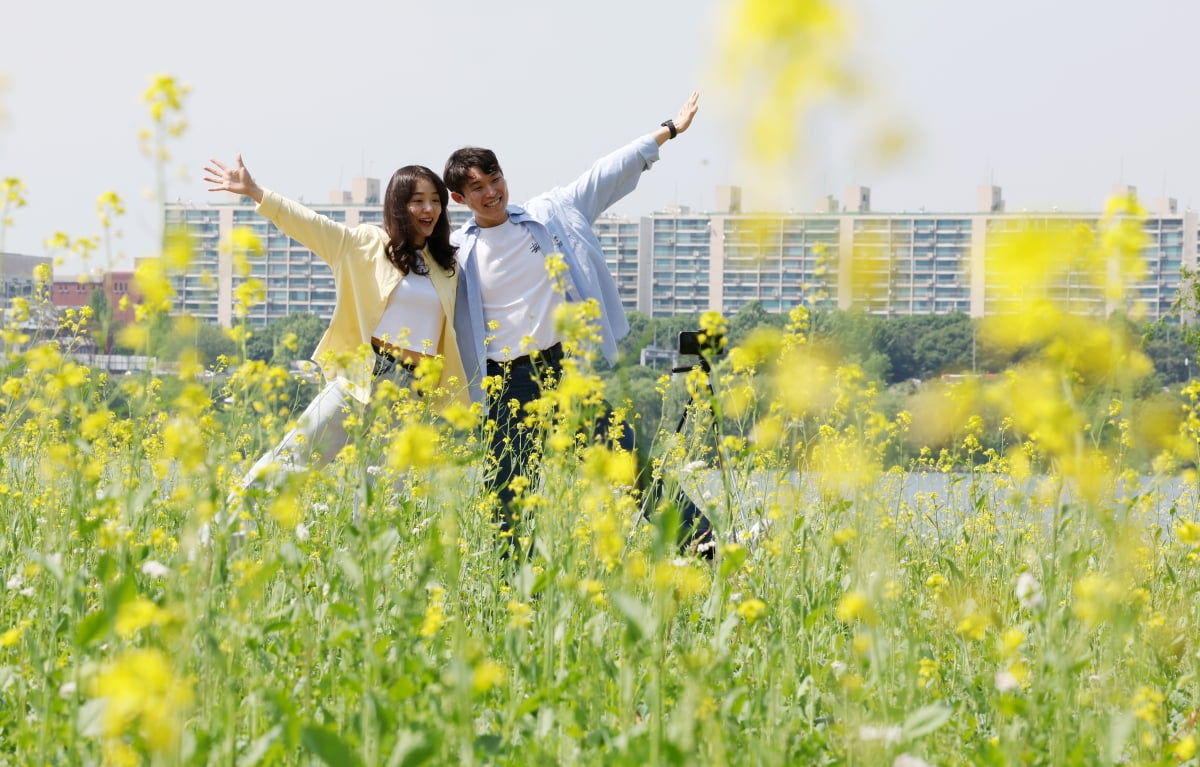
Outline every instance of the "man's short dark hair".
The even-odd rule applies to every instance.
[[[491,150],[478,147],[464,147],[455,151],[447,161],[443,175],[443,180],[451,191],[461,194],[469,177],[471,167],[478,167],[485,176],[503,172],[495,155]]]

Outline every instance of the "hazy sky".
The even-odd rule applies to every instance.
[[[1200,206],[1200,163],[1191,143],[1200,99],[1191,90],[1199,54],[1200,4],[1179,0],[1008,0],[856,0],[858,66],[873,90],[864,107],[823,109],[812,121],[806,161],[783,171],[789,185],[764,200],[755,173],[739,162],[738,116],[716,79],[715,34],[730,0],[610,0],[586,3],[540,0],[512,3],[223,0],[184,4],[145,0],[4,2],[0,103],[0,176],[23,180],[29,201],[4,233],[4,250],[41,256],[45,239],[60,229],[73,238],[100,233],[94,202],[103,191],[116,190],[129,205],[115,249],[117,269],[155,251],[158,211],[145,197],[155,184],[154,166],[139,153],[137,132],[151,122],[139,98],[155,74],[168,73],[190,84],[187,134],[172,145],[168,199],[206,202],[201,168],[210,156],[229,161],[238,150],[260,183],[292,197],[319,203],[358,175],[387,178],[397,166],[420,162],[440,172],[447,154],[464,143],[496,149],[517,202],[574,177],[598,156],[651,129],[675,111],[693,88],[701,91],[701,111],[691,131],[664,148],[662,160],[612,212],[636,217],[675,203],[709,210],[716,184],[740,184],[752,206],[807,211],[821,194],[841,198],[848,183],[870,186],[874,210],[972,210],[977,184],[1002,185],[1008,208],[1098,210],[1114,183],[1134,184],[1144,198],[1172,195],[1184,206]],[[914,141],[899,161],[883,168],[870,160],[862,139],[882,118],[904,127]],[[79,271],[70,261],[58,273]]]

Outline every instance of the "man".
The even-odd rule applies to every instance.
[[[481,385],[482,375],[499,377],[501,384],[486,400],[497,426],[489,449],[498,469],[489,486],[500,494],[502,529],[510,531],[514,522],[512,480],[519,476],[537,479],[528,459],[538,437],[521,428],[524,404],[538,399],[544,386],[552,386],[561,373],[563,350],[554,322],[555,311],[562,302],[594,299],[600,307],[601,348],[610,362],[615,362],[618,342],[629,330],[616,283],[608,269],[592,224],[609,207],[635,189],[642,173],[659,158],[659,147],[688,129],[697,111],[698,94],[693,92],[674,118],[664,121],[656,130],[603,157],[570,185],[554,188],[521,206],[509,205],[505,176],[493,152],[477,147],[460,148],[448,158],[443,176],[454,201],[469,207],[474,217],[452,235],[461,269],[454,322],[474,401],[486,401]],[[676,501],[680,507],[684,547],[703,544],[711,533],[707,518],[682,494]],[[606,402],[595,427],[598,435],[633,451],[633,430],[626,424],[615,422]],[[555,280],[547,269],[546,256],[560,252],[567,268],[565,294],[555,289]]]

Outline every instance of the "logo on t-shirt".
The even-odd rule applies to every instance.
[[[535,254],[540,252],[540,247],[536,241],[530,243],[529,249],[531,253],[535,253]]]

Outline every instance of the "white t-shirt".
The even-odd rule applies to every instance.
[[[478,261],[486,334],[491,339],[487,346],[487,358],[497,361],[504,361],[552,346],[560,340],[554,328],[554,312],[564,299],[554,288],[546,268],[545,257],[525,227],[508,220],[504,224],[480,229],[475,250]]]
[[[432,281],[428,275],[419,275],[411,272],[402,278],[389,297],[384,313],[372,336],[400,348],[431,355],[441,352],[438,346],[445,320],[444,312]]]

